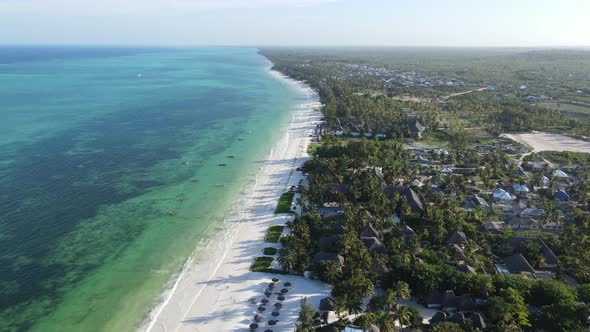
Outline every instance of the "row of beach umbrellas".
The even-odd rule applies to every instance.
[[[261,305],[257,307],[258,313],[254,317],[254,322],[249,326],[251,331],[256,331],[259,327],[258,323],[262,321],[263,317],[260,313],[266,311],[266,304],[270,303],[269,297],[272,295],[273,291],[277,286],[277,284],[280,280],[277,278],[272,278],[272,282],[268,286],[264,293],[266,297],[261,300]],[[283,306],[281,302],[274,303],[274,309],[271,314],[275,318],[268,321],[268,325],[273,326],[277,324],[279,320],[276,320],[276,317],[280,316],[280,310]],[[285,282],[282,289],[275,294],[278,294],[277,301],[285,301],[285,294],[289,291],[287,288],[292,286],[291,282]],[[268,329],[263,332],[274,332],[270,329]]]

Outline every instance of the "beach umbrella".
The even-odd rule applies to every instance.
[[[280,297],[279,295],[277,299],[280,301],[286,300],[284,299],[286,298],[282,295],[280,295]]]
[[[269,329],[268,329],[263,332],[273,332],[273,330]]]
[[[269,302],[268,298],[264,298],[260,301],[264,304],[265,304]]]
[[[268,297],[270,297],[272,295],[272,291],[267,290],[264,294]]]
[[[283,289],[282,288],[280,292],[284,294],[288,292],[288,289],[284,288]]]
[[[276,302],[274,306],[277,308],[282,308],[282,304],[277,302],[277,304]]]
[[[271,283],[269,283],[268,288],[270,289],[275,287],[275,283],[273,282]]]
[[[275,310],[276,311],[274,311],[270,314],[275,317],[279,316],[280,314],[280,312]]]
[[[254,320],[257,322],[260,322],[261,321],[263,317],[259,314],[257,314],[254,316]]]
[[[250,329],[253,330],[257,329],[259,326],[259,325],[255,323],[251,323],[253,324],[250,324]]]
[[[285,282],[283,285],[286,287],[289,287],[293,285],[289,282]]]
[[[259,306],[258,309],[258,311],[263,312],[267,309],[263,306]]]
[[[272,278],[273,283],[274,282],[278,282],[280,280],[277,278]]]
[[[275,320],[270,320],[269,322],[268,320],[268,325],[272,325],[270,326],[275,325],[276,325],[277,321]]]

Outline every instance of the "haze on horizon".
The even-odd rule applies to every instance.
[[[0,0],[0,44],[189,45],[284,45],[335,46],[343,45],[376,46],[532,46],[590,46],[590,23],[587,18],[590,8],[590,0],[502,0],[490,1],[456,0],[420,0],[412,1],[390,0],[126,0],[89,1],[85,0]]]

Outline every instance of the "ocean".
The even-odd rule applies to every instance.
[[[131,331],[138,327],[188,257],[223,227],[224,218],[242,193],[252,182],[275,141],[285,131],[293,108],[306,96],[287,83],[271,76],[268,71],[269,62],[252,48],[50,47],[0,46],[0,331]]]

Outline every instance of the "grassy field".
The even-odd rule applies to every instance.
[[[253,263],[250,269],[253,272],[271,272],[270,266],[271,262],[272,264],[273,258],[269,257],[257,257]]]
[[[543,157],[553,162],[561,164],[582,164],[582,165],[590,163],[590,154],[586,153],[581,153],[562,151],[544,151],[539,153]]]
[[[272,226],[269,228],[265,237],[265,241],[268,242],[274,243],[278,243],[280,236],[281,235],[284,228],[284,226],[274,225],[276,226]]]
[[[563,112],[574,113],[578,113],[586,115],[590,115],[590,107],[577,104],[568,103],[567,101],[563,101],[559,102],[554,102],[540,103],[539,105],[545,106],[545,107],[558,110]]]
[[[276,210],[275,208],[275,212],[276,214],[283,213],[292,213],[291,206],[294,196],[294,192],[287,192],[282,194],[280,198]]]

